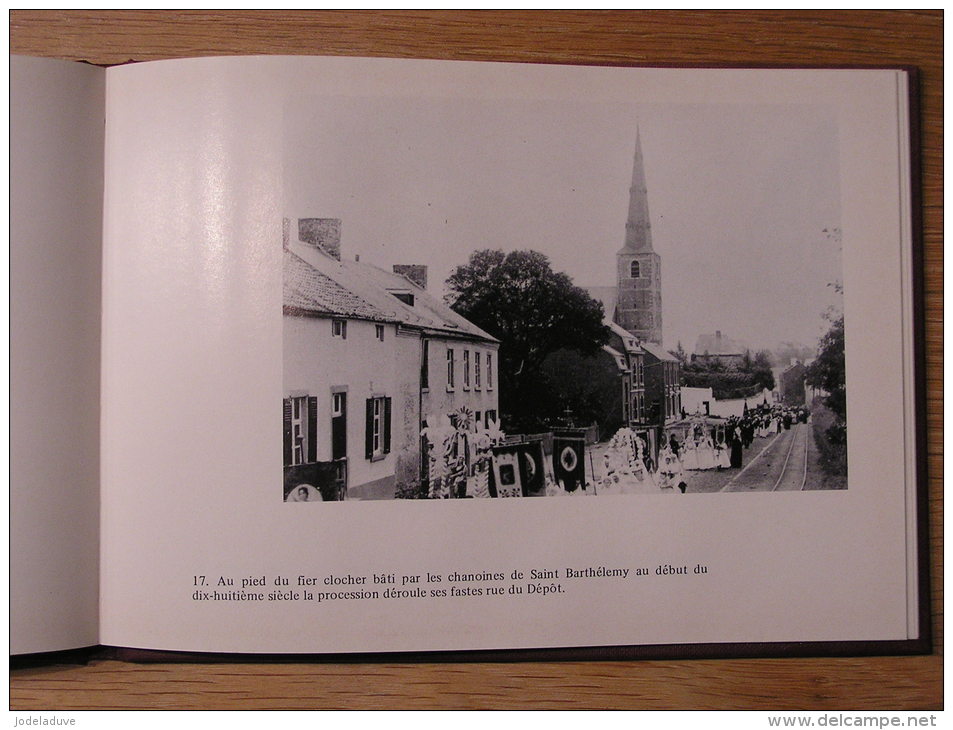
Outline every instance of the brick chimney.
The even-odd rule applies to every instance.
[[[330,218],[303,218],[298,220],[298,237],[300,241],[319,249],[324,253],[339,261],[341,257],[340,249],[341,239],[341,220]]]
[[[416,264],[396,264],[392,267],[394,273],[402,275],[424,290],[427,288],[427,266]]]

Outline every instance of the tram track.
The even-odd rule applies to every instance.
[[[808,473],[809,451],[806,439],[810,428],[802,423],[792,424],[791,429],[779,434],[736,476],[719,491],[725,492],[750,491],[803,491],[807,483]]]
[[[789,474],[788,469],[789,463],[796,446],[800,445],[803,451],[803,455],[800,483],[796,490],[784,490],[787,491],[803,491],[805,485],[807,480],[808,456],[808,448],[805,440],[804,431],[801,424],[795,424],[794,429],[781,471],[777,480],[770,491],[778,491],[778,488]]]

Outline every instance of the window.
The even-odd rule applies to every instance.
[[[332,394],[332,417],[342,416],[344,413],[345,393],[341,392]]]
[[[478,352],[474,352],[474,382],[476,390],[481,390],[481,354]]]
[[[346,320],[336,319],[332,319],[332,335],[335,337],[339,337],[342,339],[346,339],[347,335],[347,324]]]
[[[468,390],[470,386],[470,350],[463,350],[463,389]]]
[[[636,261],[632,261],[630,265],[630,278],[640,278],[640,262]]]
[[[366,399],[366,410],[365,455],[367,459],[374,461],[382,459],[390,452],[391,432],[391,398],[379,396]]]
[[[414,306],[415,300],[414,294],[410,291],[398,290],[389,290],[394,297],[406,304],[410,306]]]
[[[429,390],[429,340],[424,339],[422,342],[421,365],[420,381],[421,381],[421,390]]]
[[[298,397],[291,399],[292,407],[292,418],[291,422],[292,434],[292,465],[304,464],[307,444],[307,401],[306,397]]]
[[[382,342],[384,341],[385,330],[384,325],[380,324],[375,325],[375,334],[377,339]]]
[[[303,394],[283,399],[283,422],[284,466],[294,466],[316,462],[317,427],[316,423],[317,415],[317,398]]]
[[[453,391],[455,388],[455,372],[454,349],[447,349],[447,391]]]
[[[486,358],[486,372],[487,390],[493,390],[493,380],[492,357],[492,353],[487,353]]]

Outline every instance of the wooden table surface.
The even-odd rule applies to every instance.
[[[245,54],[310,54],[569,63],[613,63],[663,65],[915,65],[921,70],[921,102],[928,404],[928,441],[932,616],[936,649],[930,656],[845,658],[532,663],[154,664],[97,661],[85,666],[49,666],[11,671],[12,709],[166,708],[171,709],[329,708],[722,709],[904,710],[942,708],[942,265],[942,175],[943,11],[759,11],[219,11],[10,11],[10,52],[108,64],[189,56]]]

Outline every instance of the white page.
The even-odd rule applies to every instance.
[[[904,82],[893,72],[625,69],[311,58],[231,58],[152,63],[109,70],[108,97],[104,328],[102,641],[106,644],[191,651],[306,652],[424,650],[674,643],[907,639],[912,636],[907,602],[916,583],[908,571],[910,395],[902,377],[911,360],[902,336],[912,316],[900,306],[909,231],[903,211]],[[743,118],[748,110],[816,111],[834,131],[848,344],[847,377],[851,418],[849,490],[807,493],[628,496],[619,498],[349,502],[307,506],[286,504],[275,495],[282,468],[277,402],[283,396],[281,219],[286,216],[338,217],[331,195],[350,175],[341,109],[363,105],[382,122],[369,147],[400,135],[416,99],[425,111],[435,104],[486,109],[491,117],[531,105],[559,109],[629,113],[616,230],[606,245],[610,258],[621,243],[635,130],[641,114],[654,123],[691,105]],[[502,573],[524,593],[488,597],[258,602],[195,600],[221,579],[265,579],[268,594],[276,577],[315,576],[319,589],[329,577],[375,575],[415,576],[442,575],[444,588],[452,571]],[[298,147],[315,157],[313,198],[301,198],[303,174],[285,171]],[[521,239],[516,247],[541,248],[563,269],[572,249],[592,243]],[[560,570],[561,594],[527,594],[531,570]],[[565,579],[565,569],[628,568],[627,579]],[[413,220],[390,189],[377,203],[391,213],[395,232]],[[360,240],[395,264],[409,252],[383,250],[392,231],[378,230]],[[493,170],[460,170],[459,184],[486,183]],[[595,114],[585,140],[617,127]],[[301,129],[297,107],[316,113],[313,134]],[[688,565],[688,577],[659,576],[657,567]],[[423,182],[427,173],[407,171],[406,188]],[[553,156],[578,154],[570,136]],[[448,128],[449,144],[478,144]],[[438,256],[439,232],[419,256]],[[531,209],[532,216],[556,216],[552,210]]]
[[[99,454],[101,265],[105,70],[96,67],[47,59],[11,57],[10,265],[11,269],[11,576],[11,654],[70,649],[98,644]]]

